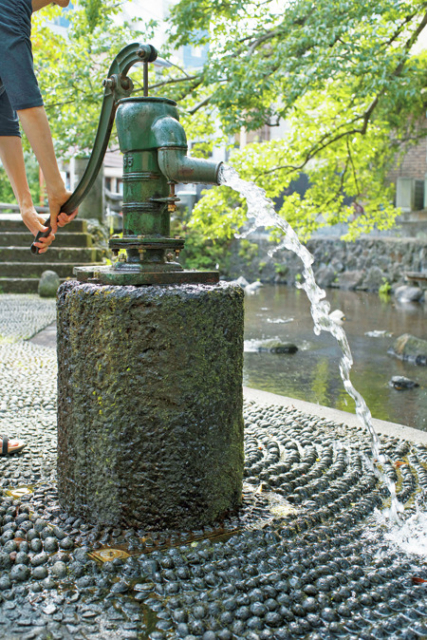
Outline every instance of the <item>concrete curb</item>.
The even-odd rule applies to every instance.
[[[356,415],[339,410],[296,399],[291,398],[260,390],[243,387],[244,397],[247,400],[252,400],[261,404],[277,404],[283,406],[293,407],[305,413],[318,416],[335,422],[339,424],[343,423],[349,426],[356,426],[360,427],[361,425]],[[427,445],[427,432],[422,431],[407,426],[376,419],[371,420],[378,435],[385,435],[411,441],[420,444]]]

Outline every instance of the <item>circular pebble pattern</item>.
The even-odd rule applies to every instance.
[[[24,342],[12,331],[7,341],[0,339],[0,374],[4,391],[0,407],[0,433],[23,436],[29,444],[21,454],[1,459],[0,494],[0,637],[23,639],[143,639],[162,640],[182,638],[187,640],[332,639],[427,638],[427,571],[423,559],[404,554],[387,543],[377,510],[388,504],[388,495],[373,467],[369,442],[363,431],[303,414],[291,407],[245,405],[245,480],[242,509],[214,527],[189,532],[122,529],[94,527],[63,512],[58,504],[55,480],[55,384],[56,366],[54,350]],[[427,448],[401,440],[382,438],[383,449],[390,459],[382,470],[397,482],[400,499],[406,504],[405,518],[425,499],[427,484]],[[32,315],[27,326],[43,328],[46,322],[45,307],[27,303]],[[11,314],[18,313],[13,296],[1,296],[2,306],[12,299]]]

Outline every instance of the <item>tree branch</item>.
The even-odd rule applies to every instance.
[[[327,147],[345,137],[356,134],[364,135],[366,133],[371,117],[377,106],[382,95],[386,92],[384,87],[372,101],[364,113],[354,118],[351,123],[363,120],[363,124],[361,128],[354,128],[340,133],[327,140],[330,134],[328,133],[323,136],[317,144],[312,146],[308,152],[303,162],[298,165],[284,165],[275,167],[258,175],[267,175],[275,172],[281,170],[301,171],[311,159]],[[410,50],[427,24],[427,11],[426,13],[418,26],[406,42],[404,47],[405,53],[401,61],[390,75],[393,77],[399,76],[405,65],[406,61],[406,55]]]
[[[347,159],[340,177],[340,183],[335,193],[324,203],[323,207],[326,208],[333,202],[337,199],[340,194],[342,193],[344,184],[344,180],[348,167],[349,159],[347,156]]]
[[[188,110],[188,114],[190,115],[194,115],[198,110],[204,106],[209,103],[214,94],[214,93],[206,97],[201,101],[194,107],[192,109]]]
[[[313,145],[307,154],[303,162],[298,165],[285,165],[277,166],[271,169],[258,174],[258,176],[271,174],[279,170],[285,170],[289,169],[294,172],[298,171],[299,172],[306,166],[309,161],[325,148],[344,137],[358,133],[362,134],[366,132],[363,129],[365,122],[362,128],[355,128],[340,133],[328,140],[327,139],[330,134],[328,133],[321,137],[319,144]],[[355,122],[364,118],[365,114],[355,117],[351,122]],[[326,139],[327,141],[321,142]]]
[[[167,63],[171,66],[172,66],[176,68],[180,71],[185,75],[189,77],[190,77],[188,73],[185,70],[185,69],[174,63],[170,62],[170,60],[165,59]]]
[[[275,37],[277,35],[279,35],[284,31],[280,29],[276,29],[276,30],[269,32],[258,38],[250,45],[247,54],[247,56],[251,56],[259,45],[268,40]]]
[[[358,183],[357,176],[353,159],[349,144],[349,141],[347,137],[346,142],[346,143],[348,154],[348,159],[349,157],[351,163],[353,176],[357,192],[357,196],[356,197],[361,194],[360,188]]]
[[[400,24],[398,28],[395,32],[385,44],[384,42],[383,48],[386,47],[390,46],[398,37],[413,18],[417,15],[418,11],[417,11],[405,17],[404,21]],[[427,6],[427,3],[425,3],[425,6]]]

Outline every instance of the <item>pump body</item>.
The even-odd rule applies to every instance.
[[[189,283],[217,283],[220,275],[215,271],[185,271],[175,258],[184,247],[184,238],[171,238],[170,225],[170,216],[176,209],[175,184],[186,183],[218,184],[218,175],[221,164],[201,159],[189,158],[187,154],[188,145],[185,132],[179,121],[178,109],[175,102],[166,98],[149,97],[147,87],[143,97],[132,97],[133,82],[122,73],[105,80],[106,94],[112,95],[120,148],[123,155],[123,235],[110,238],[110,246],[114,255],[120,258],[110,267],[76,267],[74,272],[78,280],[104,284],[131,285]],[[134,61],[140,60],[139,50],[146,50],[141,47],[137,52]],[[144,64],[153,59],[151,54]],[[127,59],[127,68],[133,60]],[[111,127],[104,134],[110,135]]]

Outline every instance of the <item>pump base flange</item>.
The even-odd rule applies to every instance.
[[[124,286],[131,285],[135,286],[148,285],[197,284],[217,284],[219,281],[219,272],[215,271],[197,271],[193,270],[171,271],[136,271],[136,272],[114,269],[114,267],[106,267],[93,266],[89,267],[74,267],[74,274],[79,282],[86,282],[94,284],[98,284]]]

